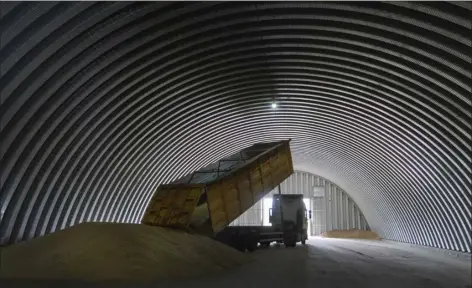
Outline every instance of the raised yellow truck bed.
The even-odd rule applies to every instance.
[[[179,228],[184,229],[191,229],[215,235],[222,230],[287,178],[294,172],[289,144],[290,140],[255,144],[168,184],[160,185],[152,197],[141,222],[148,225]]]

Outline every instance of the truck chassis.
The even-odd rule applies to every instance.
[[[295,247],[298,242],[305,244],[307,237],[307,233],[305,229],[297,233],[296,229],[282,231],[281,228],[269,226],[228,226],[214,237],[216,240],[232,247],[242,252],[247,251],[251,252],[257,249],[258,245],[265,246],[269,246],[272,242],[283,243],[287,247]]]

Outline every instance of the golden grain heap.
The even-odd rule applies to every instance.
[[[0,278],[63,278],[87,280],[126,279],[158,279],[195,276],[218,273],[223,270],[241,265],[250,261],[249,256],[207,237],[187,233],[182,231],[137,224],[93,223],[85,223],[25,242],[2,248],[2,268],[0,272]]]

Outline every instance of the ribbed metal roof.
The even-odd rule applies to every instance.
[[[291,146],[295,166],[333,181],[350,194],[362,210],[372,228],[384,238],[463,251],[471,252],[470,132],[471,34],[471,2],[280,2],[266,3],[244,2],[1,2],[0,94],[1,184],[0,189],[2,216],[0,234],[2,245],[42,235],[84,221],[138,222],[154,189],[254,143],[292,138]],[[270,108],[273,100],[279,106],[275,109]]]

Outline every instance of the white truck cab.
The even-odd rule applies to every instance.
[[[270,222],[275,229],[279,228],[283,233],[283,241],[286,247],[294,247],[298,241],[304,244],[308,238],[307,232],[308,228],[308,220],[311,219],[311,212],[306,209],[302,194],[277,194],[273,196],[273,202],[272,207],[269,211],[270,218]]]

